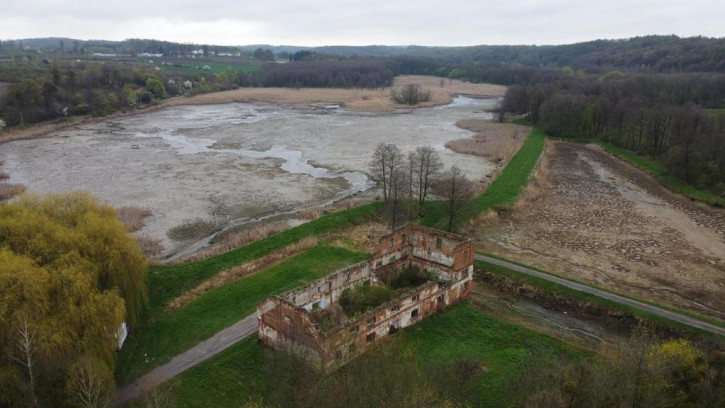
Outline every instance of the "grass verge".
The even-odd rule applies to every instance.
[[[723,340],[722,337],[710,332],[682,324],[627,305],[623,305],[594,295],[582,292],[533,276],[525,274],[497,265],[482,261],[476,260],[475,265],[484,269],[508,276],[518,280],[523,280],[545,290],[561,293],[574,298],[584,300],[604,307],[608,309],[627,313],[646,320],[658,325],[671,328],[681,333],[696,336]],[[720,327],[725,327],[722,322],[708,317],[666,306],[650,301],[629,297],[621,294],[596,287],[597,288],[617,295],[689,316]],[[499,259],[532,269],[578,283],[582,283],[564,277],[558,276],[531,266],[510,261],[499,257],[494,257]]]
[[[472,359],[480,362],[487,370],[477,381],[472,398],[478,406],[505,406],[507,401],[506,386],[521,373],[524,363],[537,349],[565,360],[582,358],[586,356],[584,352],[558,340],[506,322],[480,312],[468,302],[463,302],[406,329],[375,348],[373,354],[381,348],[387,348],[416,356],[417,365],[446,369],[462,359]],[[248,338],[212,359],[182,374],[174,380],[170,391],[172,399],[178,406],[191,407],[207,407],[212,400],[216,406],[241,406],[250,398],[261,397],[264,401],[279,400],[279,390],[286,387],[270,387],[269,383],[280,385],[279,379],[270,377],[276,374],[270,367],[275,352],[260,345],[256,338]],[[318,384],[345,378],[350,366],[346,366],[325,378],[313,381],[307,393],[316,393]],[[359,358],[361,364],[381,364],[379,360],[370,359],[367,354]],[[344,390],[347,385],[342,379],[339,390]],[[377,366],[369,372],[386,371]],[[286,401],[286,406],[293,406],[295,401]]]
[[[284,292],[324,276],[343,266],[365,260],[368,255],[348,251],[344,249],[323,245],[295,256],[264,270],[210,291],[172,314],[160,316],[140,328],[135,336],[129,339],[119,355],[117,363],[116,376],[119,383],[123,383],[144,373],[152,368],[168,361],[173,357],[254,312],[257,304],[268,296]]]

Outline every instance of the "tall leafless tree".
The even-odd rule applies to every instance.
[[[35,378],[33,370],[34,364],[33,356],[36,350],[35,337],[35,331],[30,326],[26,318],[23,318],[17,331],[16,344],[20,356],[13,359],[25,368],[28,374],[29,384],[29,390],[31,398],[32,407],[38,407],[38,402],[35,390]]]
[[[472,201],[475,195],[475,187],[473,182],[468,179],[458,167],[454,166],[444,173],[436,182],[434,186],[435,193],[443,199],[445,208],[448,218],[448,231],[451,231],[454,223],[467,207],[472,204]]]
[[[385,203],[389,203],[393,192],[393,187],[404,187],[401,185],[393,182],[395,177],[398,177],[400,170],[405,166],[404,157],[397,145],[381,143],[376,148],[370,166],[371,172],[375,180],[382,183],[384,198]]]
[[[71,367],[68,380],[67,387],[69,395],[73,404],[81,408],[107,408],[111,406],[114,398],[115,390],[115,385],[111,374],[108,368],[101,362],[97,361],[90,357],[84,357]]]
[[[434,180],[440,173],[443,167],[439,153],[429,146],[419,147],[409,156],[411,171],[412,184],[417,190],[418,204],[421,208],[425,203],[430,188]]]

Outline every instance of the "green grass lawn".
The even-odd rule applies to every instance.
[[[462,302],[407,329],[376,347],[393,348],[394,352],[412,353],[420,365],[444,368],[462,359],[478,360],[487,370],[477,381],[472,398],[477,406],[504,406],[509,397],[505,394],[507,384],[522,372],[523,364],[536,349],[568,361],[585,357],[586,353],[553,338],[502,321],[478,311],[468,302]],[[241,406],[250,396],[260,396],[265,400],[275,399],[276,387],[266,386],[280,380],[270,378],[271,355],[276,352],[266,349],[254,338],[248,338],[219,355],[182,374],[173,381],[171,393],[176,407],[208,407],[211,401],[216,406],[232,407]],[[343,377],[348,365],[331,375],[326,381],[335,381],[335,377]],[[381,368],[371,369],[371,373],[376,372]],[[316,385],[312,383],[311,388],[314,392]]]
[[[610,144],[602,141],[596,141],[595,143],[601,146],[612,154],[647,172],[668,188],[675,192],[683,195],[687,197],[721,207],[725,207],[725,198],[719,197],[700,190],[688,184],[684,181],[669,174],[663,166],[655,161],[636,154],[636,153]]]
[[[346,265],[359,262],[368,258],[367,254],[354,253],[340,248],[323,245],[297,255],[264,270],[211,291],[170,315],[161,315],[141,326],[136,335],[130,337],[119,355],[116,372],[119,383],[123,383],[144,373],[156,366],[165,363],[173,357],[254,312],[258,302],[273,294],[279,294],[324,276]]]

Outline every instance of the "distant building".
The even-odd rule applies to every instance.
[[[401,329],[416,324],[426,317],[471,295],[474,251],[472,240],[461,236],[419,226],[409,225],[379,239],[377,251],[369,261],[350,266],[299,289],[277,296],[273,296],[260,303],[257,308],[259,339],[270,347],[302,356],[323,372],[331,371],[361,354],[371,345],[381,342]],[[401,274],[416,270],[416,279],[402,289],[398,284],[398,297],[354,316],[346,316],[339,303],[346,293],[362,286],[381,286],[400,281]]]

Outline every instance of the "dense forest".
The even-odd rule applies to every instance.
[[[394,74],[382,60],[369,60],[339,61],[302,61],[290,64],[278,64],[270,66],[266,71],[263,82],[267,86],[292,87],[292,88],[311,87],[373,88],[387,87],[392,85]]]

